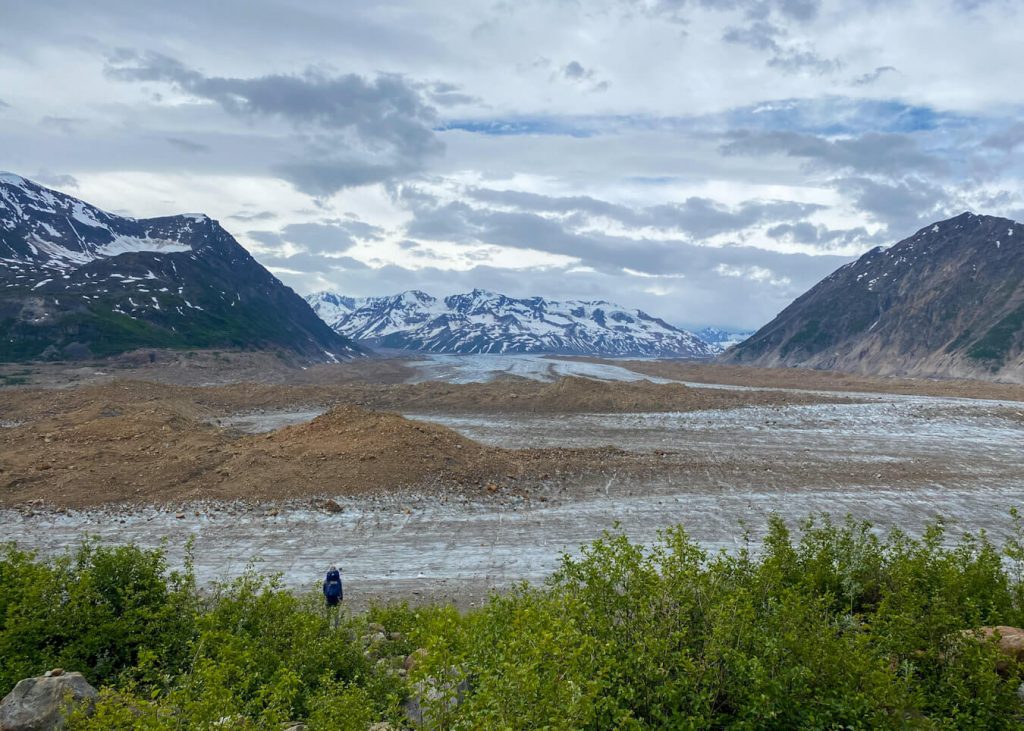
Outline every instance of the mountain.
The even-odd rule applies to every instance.
[[[376,347],[443,353],[553,353],[604,356],[639,356],[709,358],[714,355],[710,347],[696,336],[640,311],[626,309],[604,301],[552,301],[538,297],[519,299],[477,289],[469,293],[450,296],[440,300],[420,291],[410,291],[388,297],[373,297],[355,300],[324,292],[308,295],[307,300],[335,330],[357,341]]]
[[[696,332],[696,335],[710,346],[714,352],[721,353],[734,345],[744,341],[754,333],[750,331],[729,331],[712,327],[706,327]]]
[[[302,299],[262,267],[215,221],[199,213],[139,220],[109,214],[77,199],[9,173],[0,173],[0,360],[103,356],[143,347],[196,348],[283,348],[311,358],[331,360],[360,352],[358,347],[326,326]]]
[[[762,366],[800,366],[837,369],[869,374],[899,374],[921,376],[993,378],[1024,382],[1024,226],[1009,219],[966,213],[931,225],[891,247],[873,249],[856,261],[845,265],[802,295],[767,325],[724,356],[724,361]]]

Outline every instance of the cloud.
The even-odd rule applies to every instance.
[[[564,77],[573,81],[580,81],[589,78],[593,75],[593,72],[585,70],[583,66],[577,61],[573,60],[566,65],[563,69],[563,73]]]
[[[11,108],[11,105],[2,99],[0,99],[0,111]]]
[[[583,214],[594,217],[606,217],[633,228],[649,227],[675,230],[698,239],[709,238],[720,234],[734,232],[767,222],[785,220],[806,215],[820,209],[818,205],[785,201],[746,201],[736,206],[730,207],[704,197],[690,197],[682,201],[635,209],[585,196],[553,197],[516,191],[475,188],[465,192],[469,197],[479,201],[533,212],[567,214]]]
[[[864,86],[872,84],[879,80],[883,75],[891,73],[898,73],[895,67],[886,65],[877,67],[875,70],[861,75],[853,80],[852,83],[857,86]]]
[[[728,27],[721,38],[727,43],[746,46],[759,51],[768,52],[772,54],[767,62],[768,66],[790,74],[810,71],[820,75],[838,70],[842,65],[838,60],[824,58],[811,49],[785,46],[782,41],[787,35],[786,29],[766,20],[760,19],[745,27]]]
[[[851,229],[835,230],[821,224],[815,224],[805,221],[794,223],[781,223],[767,229],[766,234],[773,239],[790,241],[794,243],[810,245],[825,250],[844,247],[853,244],[863,245],[873,242],[882,243],[877,236],[872,236],[865,227],[859,226]]]
[[[378,182],[421,169],[427,159],[442,152],[444,147],[432,129],[437,121],[436,110],[425,102],[417,86],[399,75],[383,74],[371,80],[355,74],[332,75],[312,67],[297,75],[274,74],[248,78],[209,76],[163,54],[121,50],[110,58],[105,72],[110,78],[131,82],[162,82],[196,98],[212,102],[232,115],[250,119],[279,119],[293,125],[307,141],[305,159],[282,162],[273,167],[277,173],[311,195],[328,196],[344,188]]]
[[[250,237],[270,247],[275,247],[284,252],[290,244],[293,251],[321,255],[337,255],[348,251],[361,241],[376,241],[382,237],[383,232],[380,228],[358,220],[329,220],[321,222],[300,223],[288,224],[278,232],[261,230],[247,232]]]
[[[653,0],[627,0],[627,4],[638,8],[648,14],[661,16],[674,22],[686,22],[685,10],[696,8],[715,11],[740,11],[748,18],[756,20],[766,18],[774,13],[781,17],[803,23],[815,19],[820,12],[821,0]]]
[[[723,154],[755,156],[777,154],[807,160],[812,167],[827,170],[849,170],[861,172],[901,175],[909,171],[917,171],[940,174],[948,171],[948,163],[942,159],[922,151],[915,140],[908,135],[887,133],[867,133],[859,136],[830,139],[820,135],[786,131],[738,132],[732,134],[732,140],[721,147]]]
[[[254,212],[240,211],[240,212],[230,215],[229,218],[245,222],[264,221],[273,220],[279,216],[272,211],[258,211]]]
[[[52,116],[47,115],[40,119],[40,124],[46,127],[52,128],[65,135],[72,135],[78,132],[79,128],[86,120],[74,117]]]
[[[982,142],[983,146],[1007,152],[1011,152],[1019,146],[1024,144],[1024,122],[1018,122],[1005,128],[986,137]]]
[[[44,170],[36,173],[31,179],[43,185],[66,189],[75,189],[79,188],[79,182],[73,175],[53,173]]]
[[[749,280],[755,282],[766,282],[774,286],[786,286],[792,283],[788,277],[778,277],[772,270],[765,267],[757,266],[751,266],[741,267],[724,264],[719,264],[714,269],[715,273],[728,278],[740,278]]]
[[[166,141],[173,146],[187,153],[203,153],[210,152],[210,147],[204,144],[181,138],[175,137],[167,137]]]
[[[894,239],[908,236],[923,226],[934,221],[954,215],[958,202],[954,194],[944,187],[917,176],[909,176],[899,180],[880,180],[863,177],[842,178],[834,182],[839,193],[852,198],[855,207],[868,214],[875,220],[886,224]]]

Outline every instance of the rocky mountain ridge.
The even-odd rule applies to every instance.
[[[551,353],[604,356],[711,358],[715,351],[695,335],[641,311],[628,309],[605,301],[556,301],[538,297],[518,299],[480,289],[439,299],[416,289],[388,297],[350,298],[322,291],[306,298],[316,312],[336,331],[368,346],[426,352],[469,354]]]
[[[314,359],[331,360],[356,354],[362,350],[324,325],[300,297],[266,270],[215,221],[200,213],[138,220],[115,215],[11,173],[0,173],[0,360],[104,356],[144,347],[286,349]]]
[[[930,225],[889,248],[878,247],[837,270],[791,304],[771,322],[723,356],[726,362],[763,366],[798,366],[842,370],[866,374],[980,378],[1024,382],[1024,225],[1009,219],[968,213]]]

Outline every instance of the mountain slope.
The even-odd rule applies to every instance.
[[[967,213],[932,225],[887,249],[879,247],[830,275],[787,307],[774,320],[724,356],[724,361],[764,366],[802,366],[846,370],[860,373],[955,377],[977,377],[1024,381],[1024,226],[1009,219]]]
[[[394,296],[353,299],[327,293],[308,295],[307,300],[335,330],[355,340],[377,347],[443,353],[552,353],[607,356],[642,356],[708,358],[714,354],[708,345],[692,334],[637,310],[628,310],[604,301],[552,301],[541,298],[516,299],[478,289],[466,294],[454,295],[440,300],[420,291],[409,291]]]
[[[197,347],[284,348],[312,358],[333,359],[359,352],[356,346],[324,325],[303,299],[269,273],[215,221],[203,215],[186,215],[137,220],[109,214],[81,201],[8,173],[0,173],[0,360],[102,356],[142,347]]]

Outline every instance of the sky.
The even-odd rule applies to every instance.
[[[828,273],[876,246],[893,244],[928,224],[966,211],[1024,219],[1024,58],[1020,50],[1023,0],[528,0],[488,2],[300,0],[92,0],[0,0],[0,166],[118,213],[140,217],[202,211],[220,221],[258,260],[301,295],[321,290],[362,297],[419,288],[438,297],[479,287],[512,295],[611,300],[686,327],[758,328]]]

